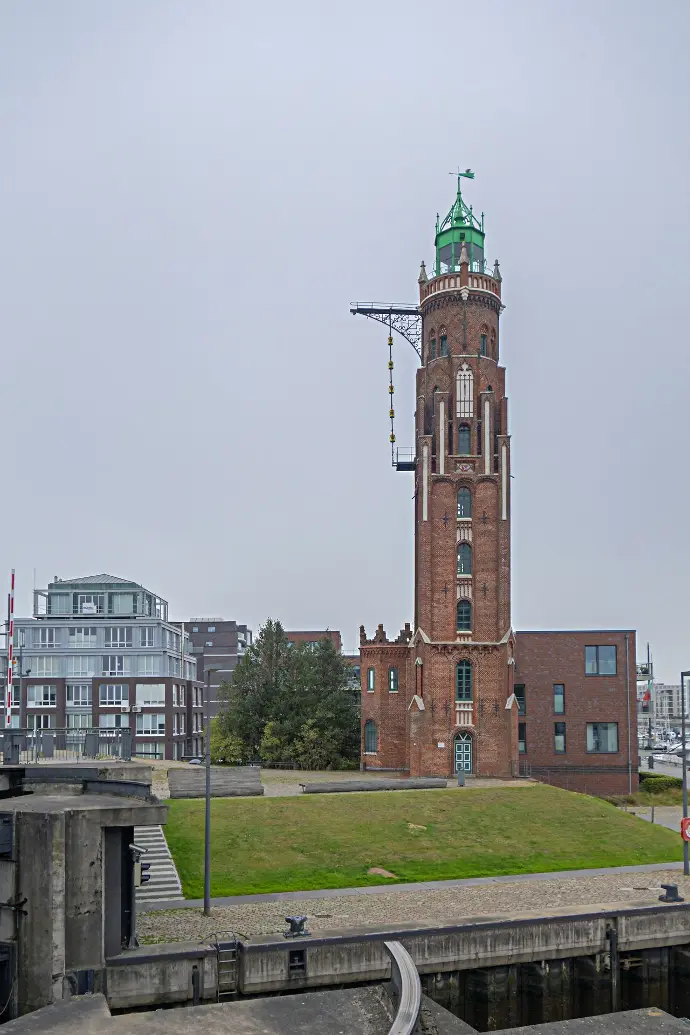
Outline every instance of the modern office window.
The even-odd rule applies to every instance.
[[[154,676],[159,674],[160,662],[160,655],[137,655],[137,674],[141,676]]]
[[[130,714],[112,713],[99,714],[99,728],[112,729],[129,728],[130,724]]]
[[[77,729],[89,729],[92,725],[92,716],[90,711],[82,712],[70,711],[72,712],[67,713],[67,727]]]
[[[78,684],[68,683],[66,689],[66,703],[68,707],[90,707],[92,703],[92,689],[90,684]]]
[[[472,625],[472,604],[467,600],[459,600],[456,606],[456,631],[460,632],[465,631],[471,631]]]
[[[193,626],[192,628],[192,632],[196,632],[195,633],[199,631],[199,627],[197,626]]]
[[[109,613],[117,615],[130,615],[136,613],[135,603],[136,597],[131,593],[113,593],[109,595],[109,605],[108,609]]]
[[[179,701],[180,707],[185,707],[186,691],[184,686],[179,686]]]
[[[515,684],[513,690],[517,702],[519,715],[526,715],[526,694],[525,685],[521,684]]]
[[[471,661],[463,660],[456,665],[456,702],[463,702],[472,701],[473,697],[473,673]]]
[[[472,497],[471,492],[467,487],[462,487],[458,490],[457,499],[457,516],[459,519],[470,518],[472,517]]]
[[[144,648],[154,647],[154,627],[140,627],[140,646]]]
[[[376,724],[373,720],[366,720],[364,727],[364,750],[365,754],[373,754],[377,753],[378,747],[378,736]]]
[[[136,684],[136,704],[139,706],[155,706],[165,704],[165,690],[166,688],[164,683],[156,684]]]
[[[30,668],[32,675],[38,677],[43,677],[47,676],[54,677],[60,675],[60,658],[55,656],[39,656],[32,659],[26,667]]]
[[[457,572],[458,576],[471,575],[472,571],[472,550],[470,545],[466,542],[461,542],[457,548]]]
[[[82,614],[99,614],[105,612],[105,598],[104,594],[77,594],[77,613]]]
[[[448,350],[447,335],[444,334],[440,336],[440,348],[439,352],[441,357],[448,357]]]
[[[398,669],[395,667],[389,667],[388,673],[389,685],[389,692],[398,692]]]
[[[178,707],[178,688],[177,684],[173,684],[172,689],[172,703],[173,707]]]
[[[136,757],[151,759],[163,759],[164,755],[164,745],[159,742],[149,742],[136,740],[134,745],[133,754]]]
[[[59,630],[52,628],[33,629],[33,648],[42,648],[52,649],[60,644]]]
[[[207,627],[207,633],[213,633],[217,630],[216,629],[215,625],[211,625]]]
[[[39,714],[34,713],[26,715],[27,727],[33,732],[50,729],[56,727],[56,714]]]
[[[132,627],[106,627],[105,632],[105,648],[132,648]]]
[[[524,754],[527,752],[526,737],[526,722],[518,722],[518,750],[520,754]]]
[[[98,656],[85,656],[75,655],[67,657],[67,676],[80,678],[89,677],[96,675],[97,667],[101,660]]]
[[[11,707],[19,707],[21,702],[20,701],[20,688],[18,682],[14,681],[12,685],[11,692]]]
[[[367,692],[373,692],[375,688],[375,668],[371,667],[367,669]]]
[[[129,688],[128,684],[99,684],[99,704],[102,706],[121,706],[128,703],[129,699]]]
[[[553,684],[553,693],[554,713],[559,714],[565,714],[565,688],[564,684]]]
[[[469,425],[465,424],[460,424],[458,431],[458,455],[471,455],[471,434]]]
[[[107,675],[119,675],[123,674],[125,670],[124,657],[120,656],[107,655],[102,657],[102,674]]]
[[[618,752],[618,723],[614,722],[608,722],[604,723],[587,723],[587,751],[594,753],[614,753]]]
[[[179,731],[180,735],[186,735],[186,715],[183,713],[179,713]]]
[[[487,353],[487,335],[482,333],[480,341],[480,354],[485,357]]]
[[[136,734],[164,736],[165,732],[165,713],[144,713],[136,715]]]
[[[616,646],[604,645],[602,646],[585,646],[585,675],[615,675],[617,670]]]
[[[95,648],[97,644],[97,629],[94,627],[69,627],[69,646],[72,648]]]
[[[213,642],[212,640],[208,640],[206,641],[205,642],[205,647],[211,647],[213,646]]]
[[[27,707],[56,707],[56,685],[30,685],[27,689]]]
[[[566,753],[566,726],[565,722],[556,722],[554,725],[554,749],[556,753]]]
[[[47,608],[47,613],[53,615],[64,615],[72,613],[73,607],[70,594],[66,593],[52,593],[48,595]]]

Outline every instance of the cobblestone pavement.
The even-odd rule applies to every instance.
[[[614,872],[606,875],[545,879],[448,888],[392,890],[373,895],[352,895],[313,899],[250,903],[212,909],[211,917],[204,917],[201,909],[192,908],[140,914],[137,929],[142,941],[204,940],[217,931],[233,931],[240,935],[267,934],[285,930],[285,915],[307,915],[311,931],[364,925],[373,926],[410,922],[446,923],[480,915],[510,915],[559,907],[596,905],[601,903],[632,904],[657,900],[661,883],[677,883],[681,895],[690,901],[690,880],[677,870],[658,870],[643,872]]]

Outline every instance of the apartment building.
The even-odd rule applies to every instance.
[[[177,759],[200,754],[203,749],[204,692],[189,639],[168,620],[168,604],[163,598],[136,583],[112,575],[103,574],[68,580],[56,578],[46,588],[34,591],[33,617],[14,619],[11,727],[31,730],[77,728],[132,729],[132,755],[143,758]],[[5,645],[3,673],[7,670],[7,649]]]

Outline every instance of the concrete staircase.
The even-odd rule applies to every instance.
[[[142,860],[151,864],[149,882],[136,889],[137,908],[145,910],[148,903],[160,901],[183,901],[181,883],[161,826],[152,826],[148,827],[135,827],[134,838],[136,844],[148,849]]]

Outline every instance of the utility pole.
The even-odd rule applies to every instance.
[[[211,674],[219,670],[214,668],[204,669],[204,679],[206,698],[206,733],[205,756],[205,839],[204,872],[204,907],[203,911],[205,916],[210,916],[211,908],[210,883],[211,875],[210,858],[211,848],[210,839],[211,817],[211,760],[210,737],[210,720]]]
[[[687,760],[686,753],[686,709],[685,682],[686,678],[690,677],[690,671],[683,671],[680,676],[681,684],[681,746],[682,768],[682,786],[683,818],[687,820],[688,814]],[[690,875],[690,863],[688,843],[684,838],[683,843],[683,872],[685,876]]]

